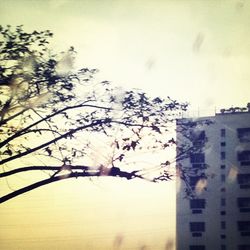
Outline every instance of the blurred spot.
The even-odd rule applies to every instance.
[[[234,182],[236,179],[238,173],[238,169],[235,167],[231,167],[231,168],[228,175],[228,181],[230,182]]]
[[[169,241],[168,239],[165,246],[165,250],[173,250],[174,248],[174,244],[173,240],[169,239]]]
[[[124,238],[125,237],[121,234],[119,234],[115,237],[113,245],[114,249],[119,249],[121,246],[123,242]]]
[[[210,107],[208,108],[214,107],[215,103],[215,102],[213,97],[206,97],[205,100],[206,107]]]
[[[57,9],[62,7],[66,5],[67,3],[68,5],[68,0],[62,0],[58,1],[49,1],[49,4],[52,9]]]
[[[146,245],[144,245],[140,247],[140,250],[144,250],[148,249]]]
[[[62,75],[67,75],[73,68],[74,61],[74,57],[72,53],[68,52],[64,54],[62,58],[59,62],[56,67],[56,70],[57,74],[61,75],[64,76]]]
[[[225,57],[226,58],[231,56],[231,48],[225,48],[222,52],[222,57]]]
[[[212,152],[212,144],[210,143],[206,143],[204,147],[203,148],[204,153],[208,155]]]
[[[59,173],[61,174],[57,177],[60,179],[64,179],[68,177],[68,175],[69,177],[72,172],[73,171],[71,171],[63,170],[63,171]]]
[[[207,185],[207,180],[205,179],[200,179],[197,183],[195,187],[195,190],[198,195],[200,195],[206,187]]]
[[[236,10],[240,11],[241,10],[243,9],[245,4],[244,1],[241,0],[241,1],[236,2],[235,6]]]
[[[216,174],[213,172],[209,174],[210,178],[212,179],[216,177]]]
[[[145,66],[148,71],[152,69],[155,65],[155,60],[152,58],[150,58],[146,61]]]
[[[179,193],[181,188],[181,180],[180,175],[181,177],[181,172],[180,167],[182,166],[176,168],[176,192]]]
[[[24,70],[26,74],[32,73],[34,69],[36,64],[36,60],[35,56],[31,55],[29,56],[24,59],[22,60],[24,61],[20,61],[20,65],[22,66],[23,72]]]
[[[101,164],[99,168],[100,170],[100,175],[103,176],[108,176],[111,169],[110,167],[107,167]]]
[[[177,177],[176,180],[176,192],[179,193],[181,188],[181,181],[180,177]]]
[[[199,52],[203,43],[204,39],[204,35],[202,33],[198,33],[193,44],[193,51],[195,52]]]
[[[41,94],[35,97],[30,99],[31,100],[28,100],[25,106],[29,108],[34,108],[42,104],[47,102],[51,97],[51,94],[49,93],[43,93],[45,94]]]
[[[125,90],[121,87],[115,87],[113,90],[113,96],[114,98],[111,104],[113,109],[114,109],[115,115],[121,116],[119,115],[121,115],[119,111],[123,109],[123,105],[122,104],[124,100],[125,96]]]
[[[235,148],[235,152],[237,153],[241,151],[243,151],[247,148],[246,147],[245,145],[237,145]]]

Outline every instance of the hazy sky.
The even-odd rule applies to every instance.
[[[168,96],[190,102],[193,108],[213,112],[215,107],[245,106],[250,99],[249,91],[250,69],[250,1],[192,0],[165,1],[155,0],[128,1],[122,0],[113,1],[41,0],[0,0],[0,24],[22,25],[29,31],[49,29],[54,32],[53,46],[58,50],[65,50],[73,44],[78,52],[77,66],[100,68],[100,77],[127,88],[136,87],[155,95]],[[152,185],[140,182],[129,184],[123,180],[84,183],[84,179],[56,184],[37,190],[0,206],[0,248],[5,249],[86,249],[98,249],[110,248],[120,240],[126,249],[140,249],[144,244],[152,249],[163,249],[167,241],[173,236],[175,215],[174,193],[173,184]],[[117,242],[113,242],[117,236]]]
[[[214,107],[225,107],[233,105],[245,105],[249,101],[250,53],[250,5],[249,1],[238,0],[230,1],[215,0],[205,1],[194,0],[162,1],[145,0],[141,1],[118,0],[114,1],[84,1],[70,0],[45,1],[33,0],[23,1],[1,0],[0,16],[2,24],[24,24],[27,29],[51,29],[55,34],[54,44],[62,49],[74,45],[79,52],[79,65],[100,68],[102,77],[119,85],[142,88],[154,94],[169,95],[175,98],[187,101],[193,104],[193,108],[210,109],[214,110]]]

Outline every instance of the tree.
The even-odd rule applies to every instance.
[[[169,146],[176,144],[173,135],[169,132],[179,114],[187,108],[187,104],[178,102],[168,97],[164,99],[159,97],[153,98],[138,90],[123,90],[122,88],[112,87],[109,81],[98,81],[95,77],[97,70],[88,68],[74,69],[74,60],[76,53],[72,46],[67,52],[55,53],[49,46],[49,41],[53,34],[49,31],[36,31],[29,33],[24,31],[22,25],[15,28],[9,26],[0,28],[0,104],[0,163],[1,167],[0,180],[7,179],[22,174],[29,176],[31,181],[13,191],[2,195],[0,202],[4,202],[17,196],[41,186],[68,178],[109,176],[125,178],[129,180],[139,178],[154,182],[169,180],[171,176],[169,169],[170,162],[168,158],[156,163],[156,167],[149,169],[140,168],[131,160],[133,156],[141,152],[156,152],[168,150]],[[104,142],[107,147],[100,146],[100,141]],[[96,157],[96,155],[105,155],[105,157]],[[40,173],[34,177],[34,173]]]

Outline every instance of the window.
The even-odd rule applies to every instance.
[[[221,221],[221,229],[226,229],[226,222],[225,221]]]
[[[205,131],[203,130],[198,130],[200,131],[195,130],[194,132],[194,129],[191,133],[192,141],[204,141],[205,139]]]
[[[225,160],[226,157],[226,153],[225,152],[221,152],[221,160]]]
[[[191,134],[191,138],[194,146],[199,147],[201,147],[204,143],[206,138],[205,135],[205,131],[193,131]]]
[[[204,209],[205,207],[205,199],[193,199],[191,200],[190,201],[190,208],[193,209]]]
[[[242,142],[250,142],[250,128],[238,128],[237,131],[238,137],[241,143]]]
[[[193,232],[204,232],[205,230],[205,223],[203,222],[190,222],[190,231]]]
[[[201,237],[202,235],[202,233],[200,232],[193,232],[192,235],[194,237]]]
[[[238,221],[238,229],[241,233],[242,236],[250,236],[250,221]]]
[[[221,137],[225,137],[226,134],[226,130],[225,129],[221,129]]]
[[[206,180],[206,178],[202,176],[190,176],[189,179],[189,185],[194,189],[199,181],[202,180]]]
[[[226,250],[226,245],[221,245],[221,250]]]
[[[240,212],[250,212],[250,197],[240,197],[238,198],[237,199],[237,203],[240,210]]]
[[[221,165],[220,167],[221,169],[225,169],[227,167],[225,165]]]
[[[200,237],[202,236],[202,232],[206,231],[205,230],[205,223],[203,222],[190,222],[190,231],[192,232],[192,236],[195,237]]]
[[[205,246],[203,245],[190,245],[189,248],[189,250],[205,250]]]
[[[238,248],[238,250],[250,250],[250,245],[239,245]]]
[[[225,206],[226,204],[226,199],[225,198],[221,198],[221,206]]]
[[[221,237],[221,239],[225,239],[226,237],[227,236],[223,234],[219,237]]]
[[[248,150],[244,151],[238,152],[238,162],[239,160],[242,166],[249,165],[250,165],[250,151]]]
[[[202,210],[200,209],[194,209],[196,210],[192,210],[192,214],[201,214],[202,212]]]
[[[221,187],[221,192],[225,192],[226,190],[226,188],[224,186],[222,189]]]
[[[226,211],[221,211],[221,213],[220,211],[221,215],[226,215]]]
[[[237,176],[238,184],[240,184],[240,188],[243,189],[249,189],[250,187],[250,174],[238,174]]]
[[[241,163],[240,161],[241,166],[250,166],[250,161],[242,161]]]
[[[226,176],[225,178],[225,174],[222,174],[221,177],[221,181],[224,182],[225,182]]]
[[[205,161],[205,157],[204,153],[195,153],[190,155],[190,159],[191,163],[204,163]]]
[[[194,164],[192,164],[192,168],[197,169],[204,169],[205,168],[205,164],[203,164],[197,163],[199,164],[196,163]]]
[[[220,146],[221,144],[221,147],[225,147],[226,146],[226,142],[221,142]]]

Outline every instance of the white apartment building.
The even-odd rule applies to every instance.
[[[250,250],[250,103],[247,108],[231,108],[227,110],[223,110],[214,116],[206,117],[195,119],[180,119],[177,123],[177,144],[179,148],[188,153],[177,161],[177,166],[180,169],[179,174],[182,178],[177,183],[177,206],[176,241],[178,250]],[[193,197],[184,190],[192,191]],[[190,141],[196,149],[189,147]]]

